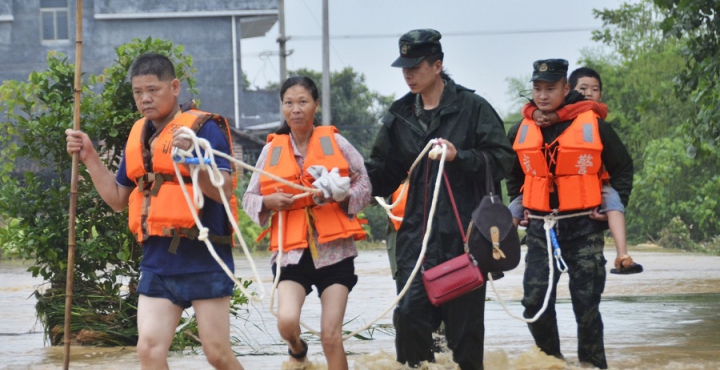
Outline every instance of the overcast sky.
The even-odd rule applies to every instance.
[[[583,49],[602,50],[604,46],[591,40],[591,29],[601,29],[602,22],[594,18],[592,9],[617,9],[625,0],[595,0],[591,1],[569,0],[465,0],[363,0],[359,1],[335,0],[329,4],[329,26],[331,38],[330,69],[336,71],[348,66],[365,75],[368,88],[386,95],[395,94],[396,99],[408,92],[400,69],[389,67],[398,54],[398,37],[406,31],[419,28],[433,28],[443,34],[441,41],[445,57],[444,64],[453,79],[484,97],[503,115],[512,110],[512,99],[508,94],[508,77],[529,77],[534,59],[563,58],[570,62],[570,70],[576,68]],[[287,66],[289,70],[307,68],[320,71],[322,67],[322,0],[285,0],[286,14],[286,35],[292,37],[286,46],[294,52],[288,59]],[[264,87],[267,82],[279,80],[278,47],[276,40],[279,33],[277,24],[263,37],[242,40],[242,68],[253,86]]]

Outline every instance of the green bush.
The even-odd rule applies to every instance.
[[[681,250],[691,251],[695,250],[695,243],[690,236],[690,229],[679,217],[675,217],[670,220],[668,225],[659,232],[658,246],[659,245],[666,248],[683,249]]]
[[[695,242],[704,240],[720,234],[720,202],[716,199],[720,191],[720,176],[717,171],[720,160],[720,153],[707,147],[700,148],[696,154],[692,151],[688,155],[688,146],[680,139],[665,138],[651,141],[648,145],[644,156],[645,160],[643,168],[635,176],[633,193],[628,209],[628,234],[638,237],[655,239],[660,236],[660,231],[677,222],[687,225],[688,235]],[[670,226],[671,231],[676,230]]]

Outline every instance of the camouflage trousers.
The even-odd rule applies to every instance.
[[[559,240],[563,258],[568,267],[569,287],[577,328],[579,361],[589,363],[601,369],[607,369],[603,337],[603,324],[599,307],[606,280],[605,259],[603,255],[604,233],[599,232],[570,240]],[[542,308],[548,285],[549,272],[546,239],[527,235],[527,244],[526,267],[523,280],[524,294],[522,303],[525,308],[524,318],[532,318]],[[537,346],[546,354],[562,358],[555,307],[557,283],[561,275],[553,258],[554,279],[552,290],[546,310],[537,321],[528,325]]]

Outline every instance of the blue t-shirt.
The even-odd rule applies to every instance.
[[[143,244],[143,256],[140,267],[142,271],[149,271],[159,275],[173,275],[189,273],[210,272],[223,272],[222,268],[212,256],[204,242],[181,238],[175,255],[168,251],[172,238],[168,237],[150,236]],[[210,234],[219,235],[229,235],[232,230],[228,222],[225,210],[222,203],[218,203],[205,196],[201,217],[202,224],[209,229]],[[230,155],[229,143],[219,126],[213,121],[208,121],[201,128],[197,134],[198,137],[208,140],[213,149]],[[127,177],[125,153],[124,152],[116,176],[116,182],[121,186],[129,188],[136,188],[135,183]],[[232,255],[232,246],[226,245],[212,244],[216,252],[229,268],[234,272],[234,263]],[[215,161],[219,169],[230,172],[230,160],[215,155]],[[154,134],[154,126],[148,122],[150,126],[149,135]],[[183,196],[178,202],[187,203]]]

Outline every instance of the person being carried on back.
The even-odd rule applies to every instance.
[[[591,110],[601,119],[605,120],[608,114],[607,104],[601,102],[602,94],[602,81],[598,72],[591,68],[581,67],[572,72],[569,77],[570,89],[578,93],[568,94],[568,99],[576,100],[584,96],[585,100],[581,100],[565,105],[553,112],[545,112],[538,108],[533,101],[526,103],[522,110],[523,117],[534,120],[539,127],[547,127],[558,122],[572,120],[585,111]],[[591,217],[600,220],[607,220],[616,248],[615,268],[611,270],[612,273],[625,274],[639,273],[643,271],[642,265],[635,263],[632,257],[627,253],[626,234],[625,209],[618,193],[609,183],[607,172],[603,172],[602,204],[595,211]],[[521,219],[520,225],[526,226],[527,222],[524,218],[524,209],[521,195],[511,203],[510,208],[515,218]]]

